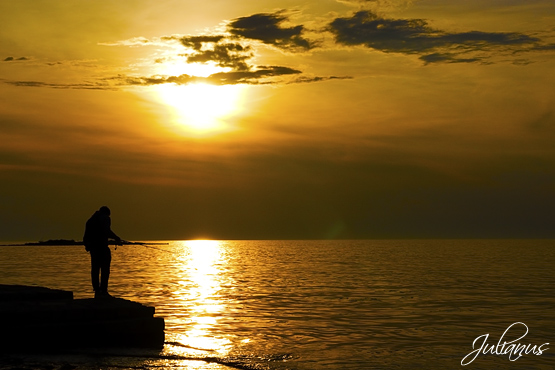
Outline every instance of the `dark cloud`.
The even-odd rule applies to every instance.
[[[203,82],[206,78],[202,77],[192,76],[185,74],[177,76],[158,76],[144,77],[122,76],[111,77],[106,80],[111,82],[118,86],[144,86],[159,85],[163,84],[172,83],[180,85],[184,85],[197,82]]]
[[[276,83],[276,80],[268,80],[268,78],[272,78],[303,73],[301,71],[286,67],[278,66],[259,66],[257,70],[247,71],[223,72],[214,74],[208,77],[208,79],[211,83],[215,83],[220,85],[235,84],[265,84]]]
[[[481,62],[484,60],[481,58],[457,58],[457,54],[449,53],[433,53],[425,55],[418,58],[426,63],[426,64],[442,62],[447,63],[466,63]]]
[[[535,46],[532,50],[537,51],[555,51],[555,44],[547,44],[545,45],[539,45]]]
[[[212,36],[208,35],[202,35],[198,36],[192,36],[182,37],[178,39],[185,47],[189,47],[199,51],[203,48],[204,45],[209,44],[214,44],[219,42],[224,39],[225,36],[219,35]]]
[[[290,84],[299,83],[304,83],[319,82],[331,80],[342,79],[351,79],[354,77],[350,76],[325,76],[327,77],[316,76],[312,77],[308,76],[300,76],[289,82]]]
[[[283,27],[282,24],[289,19],[280,12],[271,14],[267,13],[254,14],[250,16],[237,18],[228,25],[228,31],[233,35],[248,39],[258,40],[266,44],[272,45],[279,48],[289,50],[308,50],[315,46],[312,42],[302,36],[305,30],[304,26],[300,25],[289,27]]]
[[[215,85],[224,85],[247,84],[254,85],[280,83],[279,77],[291,75],[301,74],[301,71],[286,67],[278,66],[259,66],[253,70],[222,72],[213,74],[207,77],[192,76],[185,74],[178,76],[163,76],[141,77],[118,76],[107,79],[118,86],[127,86],[131,85],[138,86],[145,86],[172,83],[180,85],[185,85],[195,83],[207,83]]]
[[[3,61],[7,62],[12,61],[26,61],[30,59],[26,57],[13,58],[15,57],[9,56],[11,57],[6,57]]]
[[[378,8],[406,8],[412,4],[414,0],[336,0],[339,2],[348,5],[355,6],[366,9],[370,7]]]
[[[350,46],[362,45],[379,51],[412,54],[431,53],[421,58],[428,63],[435,62],[475,62],[481,60],[476,58],[455,58],[455,54],[451,54],[438,52],[430,53],[431,51],[455,49],[466,52],[479,51],[485,51],[492,47],[512,47],[516,46],[529,47],[541,40],[525,34],[514,32],[488,32],[474,31],[458,33],[451,33],[435,29],[429,26],[427,21],[422,19],[391,19],[383,18],[370,11],[359,11],[351,17],[343,18],[337,18],[329,24],[329,31],[333,33],[337,43]]]
[[[295,75],[302,75],[303,71],[283,66],[257,66],[248,62],[254,56],[252,46],[247,44],[245,38],[253,38],[285,48],[298,47],[303,44],[299,42],[298,37],[302,31],[302,27],[286,28],[279,27],[280,23],[285,21],[286,17],[276,14],[258,14],[250,17],[240,18],[234,21],[230,27],[237,27],[242,29],[245,33],[237,31],[233,37],[222,35],[176,36],[165,36],[160,39],[167,41],[178,41],[192,52],[181,55],[186,57],[188,63],[214,63],[218,66],[231,68],[230,71],[216,73],[206,77],[199,77],[186,75],[174,76],[132,77],[116,77],[118,84],[127,85],[153,85],[169,83],[186,84],[203,82],[218,85],[250,84],[255,85],[285,83],[297,83],[316,82],[343,77],[313,77],[301,76],[294,79],[286,79],[280,78]],[[304,46],[308,47],[308,43]]]
[[[193,63],[198,62],[203,63],[212,62],[221,67],[230,67],[236,70],[249,70],[250,68],[246,61],[253,57],[251,46],[244,46],[239,43],[231,42],[225,42],[223,43],[215,43],[207,48],[196,47],[199,45],[194,45],[195,52],[187,56],[187,62]]]
[[[227,85],[246,84],[251,85],[288,84],[319,82],[338,79],[350,79],[353,77],[347,76],[304,76],[302,71],[288,67],[278,66],[258,66],[250,70],[223,72],[213,74],[207,77],[189,76],[191,75],[169,76],[135,77],[121,76],[113,77],[109,79],[119,86],[130,86],[128,85],[141,86],[157,85],[171,83],[182,85],[197,83],[206,83],[216,85]],[[286,78],[295,76],[294,78]]]

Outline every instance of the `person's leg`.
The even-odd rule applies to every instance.
[[[107,247],[102,249],[102,262],[100,267],[101,271],[100,291],[103,295],[108,293],[108,284],[110,272],[111,258],[111,251],[109,247]]]
[[[90,254],[91,256],[91,279],[93,290],[95,291],[95,295],[99,293],[100,291],[99,277],[100,273],[101,265],[101,256],[99,255],[99,251],[95,250],[91,250]]]

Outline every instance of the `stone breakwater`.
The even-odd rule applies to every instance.
[[[0,325],[2,332],[0,339],[0,351],[62,351],[67,349],[84,348],[122,347],[162,348],[164,344],[164,318],[154,317],[155,308],[143,305],[139,303],[119,298],[93,299],[73,299],[73,292],[40,287],[9,285],[0,285]]]

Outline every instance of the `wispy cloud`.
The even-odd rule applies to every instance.
[[[10,85],[22,87],[42,87],[58,89],[76,89],[99,90],[113,90],[116,88],[110,85],[105,82],[99,81],[94,82],[72,83],[52,83],[37,81],[23,80],[15,81],[3,79],[0,79],[0,81]]]
[[[156,42],[152,40],[148,39],[144,37],[135,37],[126,40],[122,40],[114,42],[102,42],[98,43],[98,45],[105,46],[142,46],[156,44]]]

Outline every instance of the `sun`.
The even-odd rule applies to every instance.
[[[202,83],[185,85],[166,84],[157,87],[157,92],[163,103],[169,107],[171,111],[173,123],[181,126],[185,129],[197,133],[205,133],[222,131],[230,128],[229,118],[238,111],[240,105],[241,91],[240,87],[235,85],[223,86],[218,86]]]
[[[173,126],[185,133],[200,136],[207,135],[229,131],[233,129],[232,119],[234,115],[238,114],[242,106],[243,86],[239,85],[215,85],[200,82],[183,85],[172,83],[162,84],[155,87],[158,100],[168,108]],[[178,65],[169,65],[164,69],[165,75],[178,75],[187,74],[191,76],[204,77],[225,70],[220,67],[210,65],[194,64],[182,64]]]

